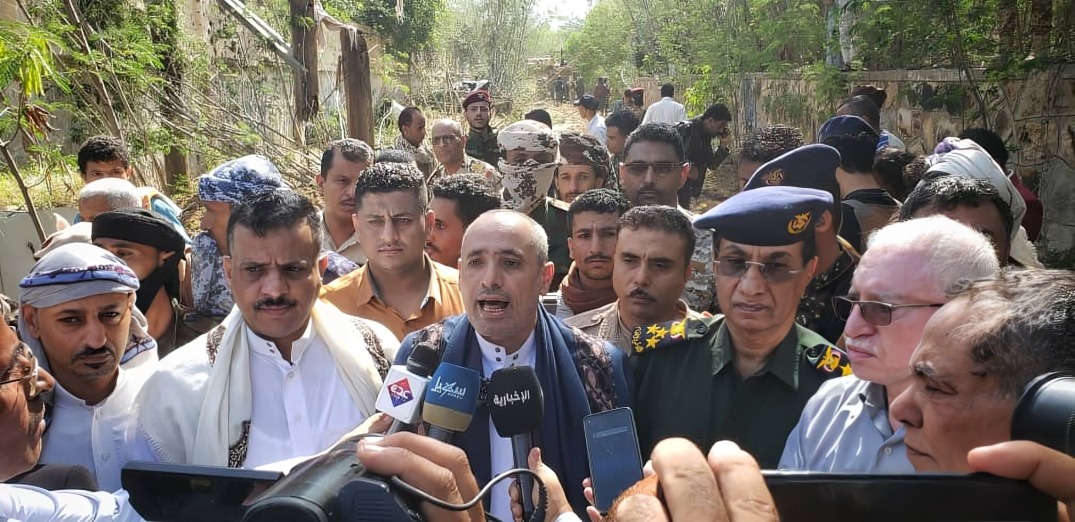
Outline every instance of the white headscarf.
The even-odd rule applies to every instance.
[[[30,272],[20,283],[19,306],[29,305],[38,308],[46,308],[92,296],[110,293],[133,294],[139,287],[139,279],[124,262],[109,252],[91,244],[71,243],[59,247],[49,252],[31,268]],[[150,360],[156,360],[156,341],[147,334],[148,321],[132,304],[132,314],[129,343],[121,358],[120,365],[129,368]],[[18,329],[21,338],[31,349],[42,367],[48,370],[48,361],[40,341],[31,335],[23,314],[19,314]]]

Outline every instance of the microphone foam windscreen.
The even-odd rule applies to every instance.
[[[467,429],[477,408],[477,403],[480,392],[480,376],[476,371],[448,363],[442,363],[431,378],[426,391],[422,414],[423,420],[432,425],[454,432],[462,432]]]
[[[487,402],[494,426],[501,437],[509,437],[535,431],[541,425],[543,418],[543,395],[539,380],[534,369],[528,366],[514,366],[493,372],[487,390]]]
[[[441,355],[432,344],[425,342],[421,342],[416,345],[407,360],[405,365],[410,369],[424,376],[428,376],[432,374],[439,364]]]

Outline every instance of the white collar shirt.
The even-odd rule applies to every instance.
[[[137,419],[131,414],[131,407],[148,374],[121,369],[113,392],[102,401],[94,405],[87,405],[85,401],[74,396],[57,383],[54,389],[53,409],[50,424],[43,438],[43,447],[39,462],[43,464],[79,465],[91,471],[95,476],[101,491],[115,491],[121,488],[120,476],[122,468],[130,458],[130,449],[136,435]]]
[[[495,344],[483,338],[480,334],[476,335],[482,358],[483,376],[488,379],[496,370],[513,366],[536,366],[536,340],[534,330],[529,336],[518,351],[509,355],[504,347]],[[490,440],[490,459],[492,476],[515,468],[512,448],[511,439],[500,437],[490,419],[488,428]],[[511,480],[505,480],[493,486],[489,512],[501,520],[512,520],[508,488]]]
[[[607,129],[604,117],[596,113],[588,122],[587,127],[586,134],[591,136],[598,140],[603,146],[607,144]]]
[[[322,242],[321,249],[338,253],[338,254],[361,266],[367,263],[368,259],[361,245],[358,240],[357,232],[353,232],[343,243],[337,246],[333,240],[326,223],[324,211],[322,211],[321,216]]]
[[[651,123],[665,123],[673,125],[681,121],[687,120],[687,114],[684,106],[670,97],[664,97],[647,108],[643,118],[642,124]]]
[[[315,454],[326,449],[341,437],[361,424],[372,412],[360,411],[347,389],[325,342],[316,332],[311,320],[301,337],[292,344],[291,363],[282,357],[275,343],[262,338],[248,329],[247,339],[250,349],[250,375],[252,407],[248,452],[243,467],[252,468],[297,457]]]

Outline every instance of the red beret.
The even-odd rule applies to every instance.
[[[475,90],[466,96],[462,103],[462,106],[464,110],[471,104],[478,102],[486,102],[490,104],[493,102],[490,93],[486,90]]]

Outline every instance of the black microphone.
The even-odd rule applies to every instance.
[[[395,419],[386,434],[391,434],[403,430],[408,430],[420,420],[422,402],[429,379],[439,365],[441,353],[429,342],[421,342],[416,345],[407,360],[405,366],[395,364],[391,367],[376,401],[377,410],[389,415]]]
[[[529,469],[528,462],[528,454],[533,446],[532,433],[540,428],[543,418],[543,395],[541,385],[534,369],[528,366],[515,366],[493,371],[487,390],[487,403],[492,421],[496,430],[501,437],[511,437],[513,455],[515,468]],[[519,479],[523,508],[523,520],[529,520],[534,511],[532,496],[534,484],[533,478],[529,475],[522,475]]]

